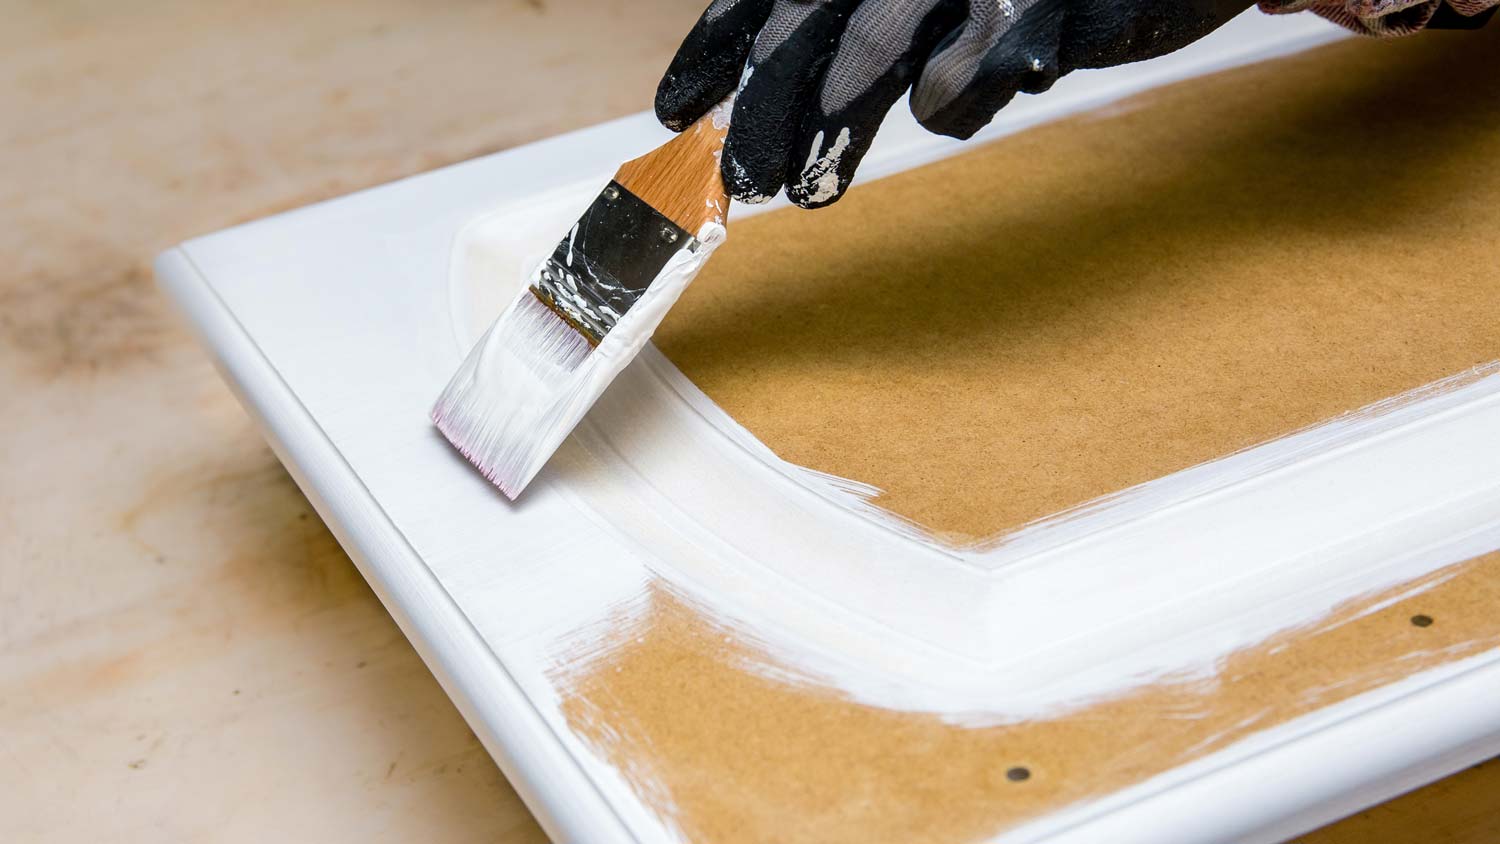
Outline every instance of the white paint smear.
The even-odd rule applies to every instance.
[[[806,164],[801,175],[800,189],[806,194],[809,201],[815,203],[825,202],[837,195],[839,187],[838,165],[851,140],[849,127],[843,127],[826,153],[820,153],[825,135],[821,130],[814,137]]]
[[[783,462],[697,389],[649,345],[604,394],[556,457],[558,473],[549,493],[566,498],[630,552],[615,564],[642,567],[722,615],[718,620],[764,642],[774,662],[873,705],[936,713],[963,723],[987,723],[1052,714],[1168,677],[1208,677],[1223,657],[1286,630],[1318,622],[1344,601],[1406,584],[1451,563],[1500,547],[1500,450],[1493,449],[1493,432],[1500,429],[1500,365],[1481,368],[1263,445],[1079,506],[979,547],[949,548],[872,504],[875,488]],[[519,264],[524,231],[554,232],[567,223],[536,219],[536,208],[552,207],[565,219],[581,201],[543,200],[492,218],[461,238],[454,271],[467,289],[484,290],[483,268]]]

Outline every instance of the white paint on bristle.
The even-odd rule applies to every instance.
[[[435,405],[432,416],[440,431],[490,480],[513,500],[528,484],[605,389],[635,356],[726,234],[723,224],[710,221],[697,233],[697,248],[682,248],[672,256],[642,296],[592,350],[586,338],[539,300],[527,286],[512,302],[471,351]]]

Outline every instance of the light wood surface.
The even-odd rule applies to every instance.
[[[172,2],[2,1],[0,35],[0,272],[0,534],[0,841],[256,840],[541,841],[541,832],[150,283],[148,263],[155,251],[196,234],[647,107],[658,74],[701,5],[698,1],[543,0]],[[1307,842],[1483,842],[1500,837],[1500,767],[1490,763],[1309,837]]]
[[[148,263],[157,251],[199,233],[643,109],[699,0],[661,2],[473,0],[469,2],[244,0],[0,2],[0,374],[0,841],[540,841],[541,832],[363,581],[297,490],[152,282]]]

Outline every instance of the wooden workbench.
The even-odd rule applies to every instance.
[[[7,256],[0,278],[0,569],[0,840],[312,840],[539,841],[541,832],[151,284],[148,262],[155,252],[192,235],[641,109],[700,0],[520,0],[213,3],[0,2],[0,254]],[[1491,763],[1307,838],[1308,842],[1479,842],[1500,839],[1500,765]]]

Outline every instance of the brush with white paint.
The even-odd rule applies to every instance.
[[[610,183],[531,276],[529,285],[506,309],[469,354],[440,397],[431,414],[439,429],[481,472],[512,500],[521,492],[618,373],[635,357],[711,252],[723,239],[728,196],[720,174],[719,158],[728,126],[730,103],[726,100],[662,147],[622,165]]]

